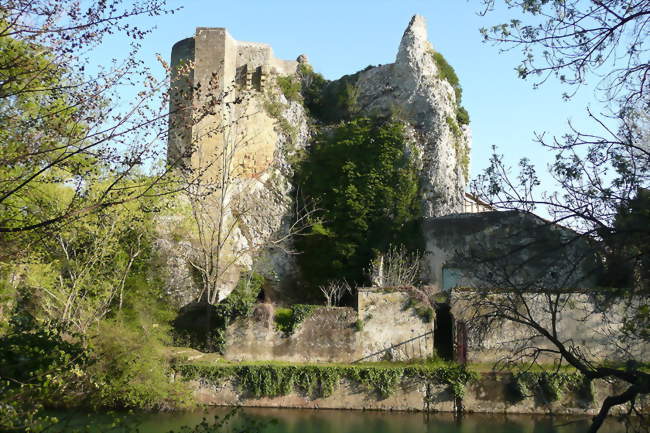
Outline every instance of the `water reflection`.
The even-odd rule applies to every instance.
[[[452,414],[432,414],[392,412],[329,410],[272,409],[263,408],[245,408],[238,413],[233,421],[233,428],[248,420],[276,421],[272,424],[268,424],[262,432],[267,433],[499,433],[581,433],[587,430],[589,418],[536,416],[528,415],[495,415],[469,414],[460,419],[455,419]],[[141,422],[139,429],[141,433],[164,433],[184,425],[196,425],[204,417],[211,419],[216,415],[224,415],[228,409],[213,409],[206,413],[180,413],[142,415],[138,417]],[[615,433],[624,433],[624,425],[611,418],[603,428],[602,432]]]

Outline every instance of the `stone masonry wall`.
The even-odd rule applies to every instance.
[[[239,391],[235,380],[226,380],[220,385],[216,386],[204,381],[199,380],[192,383],[196,400],[207,405],[291,408],[419,411],[453,412],[457,408],[455,398],[449,387],[442,385],[429,385],[408,381],[401,384],[393,395],[383,398],[373,392],[369,392],[355,384],[342,380],[331,396],[324,398],[315,398],[299,393],[291,393],[284,396],[255,398]],[[623,384],[617,382],[611,383],[599,380],[593,382],[592,389],[593,398],[576,391],[565,391],[557,401],[549,401],[540,391],[536,391],[522,400],[513,400],[511,389],[512,378],[510,374],[503,373],[482,373],[476,382],[469,384],[462,400],[463,409],[467,412],[486,413],[516,413],[574,415],[596,414],[604,398],[609,395],[617,394],[625,389]],[[650,399],[646,398],[637,402],[639,408],[646,411],[650,410]],[[614,407],[611,414],[618,414],[626,409],[623,407]]]
[[[392,346],[433,331],[433,322],[427,323],[418,316],[412,308],[404,308],[410,296],[406,292],[368,289],[360,289],[358,296],[358,311],[348,307],[319,307],[301,323],[292,335],[287,336],[276,329],[272,314],[260,310],[271,310],[270,305],[259,305],[251,317],[239,319],[227,328],[224,357],[229,360],[242,361],[271,360],[299,362],[352,362]],[[405,360],[427,358],[433,354],[433,334],[398,347],[371,360],[376,361],[380,359]]]
[[[558,305],[556,327],[559,338],[567,347],[588,359],[618,361],[630,358],[640,360],[650,359],[650,345],[637,340],[623,338],[623,320],[626,316],[626,305],[620,301],[605,301],[587,293],[563,293],[554,305]],[[509,321],[494,322],[486,329],[480,321],[471,321],[477,307],[471,302],[476,293],[470,290],[457,289],[452,291],[452,313],[457,320],[466,322],[468,331],[467,347],[468,363],[491,363],[526,353],[530,356],[533,352],[529,349],[522,353],[523,347],[554,349],[545,337],[540,337],[528,327]],[[551,306],[545,294],[522,294],[531,317],[547,329],[553,329],[551,321]],[[558,356],[552,353],[544,352],[539,354],[538,362],[551,364]],[[496,293],[491,295],[496,303],[507,295]]]

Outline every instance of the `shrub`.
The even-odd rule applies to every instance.
[[[286,76],[280,76],[275,79],[281,91],[285,97],[289,101],[302,101],[301,91],[302,87],[299,79],[292,75],[288,75]]]
[[[277,308],[274,318],[276,324],[276,328],[287,336],[293,334],[297,328],[308,316],[312,314],[314,310],[320,307],[319,305],[296,304],[289,308]]]
[[[293,310],[290,308],[276,308],[274,318],[275,323],[278,330],[288,335],[293,326]]]
[[[462,95],[462,89],[457,75],[453,67],[449,64],[441,53],[435,51],[431,51],[431,54],[436,65],[438,70],[439,78],[445,80],[453,87],[456,97],[456,101],[459,106],[461,101]]]
[[[430,52],[438,70],[439,78],[447,81],[453,87],[456,98],[456,107],[457,105],[455,116],[459,125],[468,125],[470,122],[470,118],[466,109],[461,105],[462,101],[462,88],[458,77],[453,67],[449,64],[441,53],[433,51]]]
[[[461,125],[468,125],[470,122],[469,114],[465,108],[459,105],[456,110],[456,118],[457,122]]]
[[[240,317],[247,317],[251,315],[255,304],[265,280],[263,276],[254,272],[247,272],[241,274],[236,286],[233,290],[221,303],[214,305],[205,302],[188,304],[181,310],[173,322],[175,344],[183,346],[188,346],[204,352],[222,352],[225,344],[225,330],[228,324]]]
[[[104,321],[97,329],[97,335],[92,342],[93,357],[96,361],[88,370],[98,391],[92,397],[92,404],[96,407],[147,409],[161,409],[187,405],[189,400],[189,388],[170,382],[171,368],[164,355],[164,348],[161,341],[153,335],[134,329],[120,320]]]
[[[346,75],[337,80],[331,81],[326,80],[319,74],[315,73],[310,65],[300,65],[299,70],[299,75],[303,84],[302,91],[306,107],[309,111],[312,117],[326,124],[331,124],[352,119],[358,114],[359,108],[357,99],[358,95],[357,81],[361,72],[367,70],[372,67],[370,65],[362,71],[350,75]]]
[[[79,340],[63,333],[59,328],[46,324],[37,324],[25,315],[27,321],[19,324],[13,323],[8,333],[0,338],[0,410],[0,414],[12,407],[20,413],[19,408],[23,406],[36,406],[42,404],[64,406],[76,399],[71,390],[82,388],[86,378],[84,371],[90,361],[88,354]]]

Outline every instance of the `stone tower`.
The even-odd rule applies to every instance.
[[[246,144],[239,146],[235,160],[242,172],[249,175],[258,174],[270,165],[278,138],[274,131],[275,123],[260,105],[260,98],[255,98],[256,93],[264,92],[267,81],[271,75],[286,75],[295,74],[298,62],[276,59],[269,44],[237,41],[223,28],[198,27],[194,37],[181,40],[172,47],[171,66],[176,75],[171,86],[176,90],[171,102],[170,129],[168,148],[168,160],[196,168],[211,164],[216,152],[223,148],[224,140],[239,140],[245,135]],[[193,108],[178,111],[180,107]],[[239,134],[235,138],[227,136]]]

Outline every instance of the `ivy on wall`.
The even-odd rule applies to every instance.
[[[520,401],[532,396],[537,395],[541,396],[546,402],[550,403],[561,400],[565,393],[570,392],[575,394],[586,401],[591,402],[594,400],[594,391],[592,382],[581,374],[577,373],[551,372],[546,371],[538,372],[527,371],[513,375],[513,380],[510,385],[511,396],[514,401]]]
[[[331,396],[345,379],[369,393],[373,393],[380,399],[386,399],[395,393],[400,386],[407,387],[414,384],[441,385],[445,386],[454,398],[463,399],[467,385],[478,382],[480,377],[476,372],[469,371],[465,366],[456,364],[416,364],[412,365],[324,364],[317,365],[270,363],[244,363],[240,364],[203,365],[191,364],[176,365],[175,369],[185,381],[198,380],[220,387],[228,380],[233,381],[239,392],[253,398],[274,397],[297,393],[312,398],[325,398]],[[592,382],[579,373],[570,373],[551,371],[509,373],[507,381],[511,401],[515,403],[530,398],[541,398],[548,403],[560,401],[565,395],[571,395],[589,403],[594,401],[594,391]]]
[[[239,391],[255,398],[283,396],[294,392],[305,394],[313,398],[330,397],[344,379],[360,386],[368,392],[374,392],[381,400],[393,395],[401,384],[425,382],[440,385],[447,385],[455,397],[462,398],[466,384],[477,379],[477,375],[460,365],[415,365],[411,366],[327,365],[248,364],[230,365],[202,365],[184,364],[176,367],[177,372],[186,380],[202,380],[216,386],[223,384],[226,379],[235,379]]]

